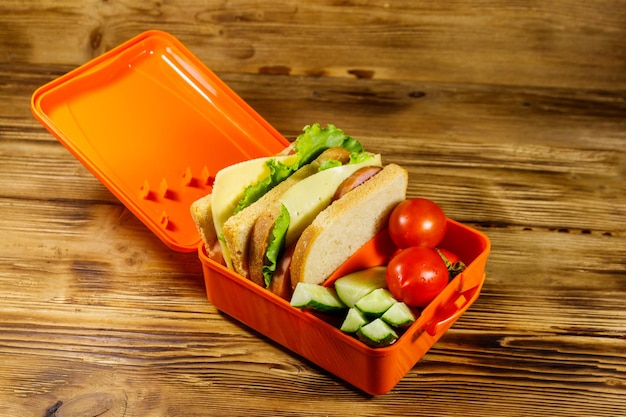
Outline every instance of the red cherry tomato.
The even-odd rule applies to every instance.
[[[430,200],[422,198],[406,199],[397,205],[391,213],[389,221],[389,233],[394,243],[401,248],[406,248],[414,246],[418,246],[434,248],[442,241],[446,231],[446,225],[447,221],[445,213],[437,204]]]
[[[405,302],[408,306],[419,307],[425,307],[445,288],[449,280],[449,275],[447,267],[441,257],[435,249],[415,246],[403,250],[392,258],[387,266],[386,281],[389,290],[397,300]]]

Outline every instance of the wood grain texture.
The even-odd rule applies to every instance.
[[[169,416],[252,415],[605,416],[620,416],[626,407],[626,7],[623,1],[460,1],[438,2],[366,1],[273,2],[248,0],[234,1],[7,1],[0,3],[0,345],[0,416]],[[200,263],[195,255],[170,251],[31,116],[30,95],[38,87],[146,29],[165,29],[176,36],[285,136],[293,139],[307,123],[334,123],[375,151],[410,170],[409,196],[424,196],[439,202],[449,216],[487,233],[493,245],[480,298],[387,396],[370,397],[216,310],[207,300]]]
[[[588,3],[562,0],[550,2],[534,1],[501,2],[460,0],[437,4],[430,2],[392,1],[351,1],[281,2],[242,0],[224,2],[184,0],[175,2],[159,1],[150,2],[91,0],[77,2],[68,0],[27,2],[8,0],[3,3],[3,30],[12,61],[22,62],[79,64],[148,28],[164,29],[177,35],[209,66],[218,72],[275,73],[296,75],[421,80],[552,87],[625,88],[626,79],[624,75],[626,52],[621,41],[625,36],[626,12],[620,0],[605,0]]]

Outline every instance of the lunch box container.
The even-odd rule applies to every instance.
[[[190,214],[190,203],[210,192],[216,172],[225,167],[244,160],[276,154],[290,143],[172,35],[159,31],[147,31],[37,89],[32,96],[31,107],[35,117],[170,249],[183,252],[197,251],[202,266],[208,300],[219,310],[365,392],[376,396],[391,390],[478,297],[484,281],[484,270],[491,243],[485,235],[449,218],[446,236],[440,246],[455,252],[467,266],[419,316],[394,344],[381,348],[369,347],[312,312],[296,309],[284,300],[208,258]],[[386,263],[389,255],[389,235],[384,229],[335,272],[335,277],[357,270]]]

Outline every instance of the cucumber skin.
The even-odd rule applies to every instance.
[[[376,289],[381,288],[386,288],[386,266],[370,267],[364,270],[357,271],[339,278],[334,285],[340,299],[349,307],[354,307],[356,302]]]
[[[379,318],[361,327],[356,334],[358,339],[367,345],[371,347],[377,348],[389,346],[398,340],[398,335],[390,326],[381,319]],[[378,337],[372,334],[373,331],[382,330],[385,332],[383,337]]]
[[[408,327],[416,320],[410,309],[405,319],[394,319],[392,313],[392,318],[383,317],[392,308],[402,308],[395,305],[404,303],[396,301],[386,288],[378,288],[359,300],[354,307],[349,308],[338,295],[335,288],[322,286],[317,284],[299,283],[295,290],[290,303],[293,307],[301,309],[308,309],[322,313],[336,314],[341,313],[347,313],[340,329],[346,333],[353,334],[359,340],[368,346],[374,348],[379,348],[389,346],[397,341],[399,336],[394,329],[402,330]],[[358,305],[360,301],[369,296],[374,299],[374,308],[363,307],[363,304],[367,304],[368,300],[360,305],[367,311],[362,311]],[[350,314],[356,316],[353,323],[346,323]],[[376,336],[373,332],[382,330],[383,337]],[[379,307],[376,306],[377,302],[381,303]]]
[[[343,332],[350,333],[356,333],[362,326],[367,324],[368,320],[364,316],[357,308],[353,307],[349,309],[347,314],[340,328]]]
[[[367,317],[374,319],[380,317],[392,306],[397,302],[386,288],[380,288],[373,291],[369,294],[359,300],[355,305]]]
[[[403,329],[408,327],[416,321],[416,317],[410,309],[406,304],[402,302],[398,302],[389,308],[381,317],[382,320],[393,327]],[[400,310],[399,313],[395,311]]]
[[[346,307],[337,295],[334,289],[315,284],[303,283],[298,283],[291,299],[290,304],[294,307],[302,309],[310,309],[324,313],[338,313],[346,310]]]

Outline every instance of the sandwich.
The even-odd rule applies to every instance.
[[[358,153],[363,151],[362,145],[332,125],[322,128],[317,124],[304,127],[304,132],[291,144],[278,155],[244,161],[221,169],[215,176],[211,193],[193,203],[190,208],[192,217],[201,236],[209,258],[234,270],[247,278],[247,269],[241,252],[252,226],[256,208],[264,205],[288,189],[290,185],[307,176],[311,171],[308,165],[325,151],[331,148],[342,148],[349,153]],[[224,227],[228,233],[234,229],[239,231],[237,241],[232,241],[224,236]]]
[[[406,197],[408,178],[407,171],[395,164],[382,165],[381,155],[364,151],[360,143],[349,137],[332,125],[322,129],[317,125],[307,126],[291,147],[280,155],[243,162],[221,170],[216,175],[212,193],[191,204],[191,212],[202,238],[208,257],[287,300],[298,282],[321,283],[358,249],[385,227],[392,209]]]

